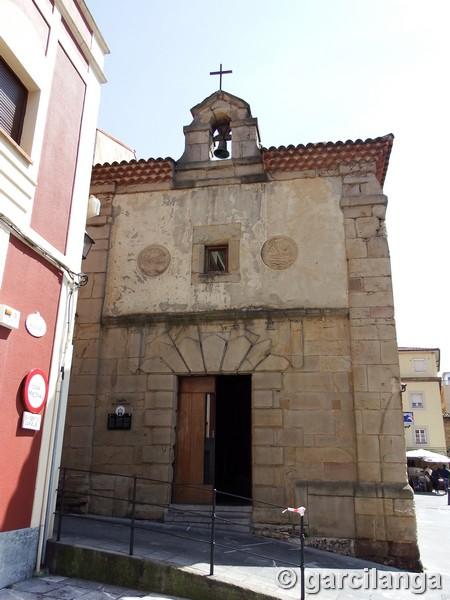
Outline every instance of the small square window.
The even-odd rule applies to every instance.
[[[228,273],[228,245],[223,245],[221,246],[205,246],[205,273]]]
[[[413,363],[414,371],[417,372],[425,372],[426,370],[426,364],[425,359],[413,359]]]
[[[427,444],[427,438],[426,431],[425,429],[417,428],[419,429],[415,429],[415,443],[418,444]]]

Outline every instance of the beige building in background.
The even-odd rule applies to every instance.
[[[447,452],[450,456],[450,372],[444,372],[442,375],[442,389],[441,387],[442,401],[443,414],[444,422],[444,429],[446,441]]]
[[[440,363],[440,350],[436,348],[399,348],[400,366],[400,371],[402,383],[406,384],[406,389],[402,396],[403,408],[404,412],[413,412],[413,422],[411,426],[405,428],[405,435],[407,450],[423,448],[442,454],[447,454],[447,445],[445,439],[443,416],[443,410],[441,402],[441,379],[438,375]]]
[[[131,474],[156,480],[138,480],[137,499],[159,503],[161,507],[139,506],[138,517],[164,519],[167,504],[209,504],[212,487],[249,498],[253,525],[268,532],[283,529],[289,521],[278,507],[306,505],[309,544],[410,568],[419,566],[413,496],[407,484],[401,398],[389,255],[384,223],[387,200],[382,189],[393,139],[391,135],[374,139],[262,149],[257,122],[245,101],[219,90],[192,109],[193,122],[184,128],[186,149],[180,160],[161,159],[94,166],[91,190],[102,202],[102,213],[90,221],[88,231],[96,243],[85,264],[90,283],[80,291],[74,365],[65,442],[65,465],[102,472]],[[80,475],[79,490],[96,489],[123,496],[131,493],[123,479]],[[92,512],[126,514],[127,504],[85,497],[78,508]],[[119,404],[132,417],[131,430],[110,430],[107,424]],[[212,160],[211,150],[219,137],[232,153],[230,159]],[[261,500],[278,506],[263,507]]]

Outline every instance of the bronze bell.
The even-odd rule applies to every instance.
[[[215,157],[220,159],[224,159],[229,158],[230,154],[227,149],[227,142],[225,139],[221,139],[217,147],[214,151],[214,155]]]

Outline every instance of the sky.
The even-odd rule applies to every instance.
[[[103,88],[98,127],[106,130],[136,150],[138,158],[181,156],[184,146],[183,126],[191,122],[190,108],[218,89],[218,78],[208,75],[222,65],[234,73],[224,76],[223,89],[246,100],[258,122],[263,146],[270,146],[376,137],[393,132],[395,139],[384,189],[389,199],[386,221],[391,255],[398,345],[441,348],[441,371],[450,371],[450,286],[449,259],[450,213],[449,190],[446,186],[449,170],[450,110],[449,62],[450,56],[450,1],[444,0],[229,0],[220,3],[209,0],[86,0],[89,7],[110,48],[104,65],[108,82]]]

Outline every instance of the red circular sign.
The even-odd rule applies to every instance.
[[[47,399],[48,391],[48,378],[46,373],[42,370],[37,368],[31,370],[26,377],[23,389],[23,401],[28,411],[32,413],[39,413],[43,408]]]

